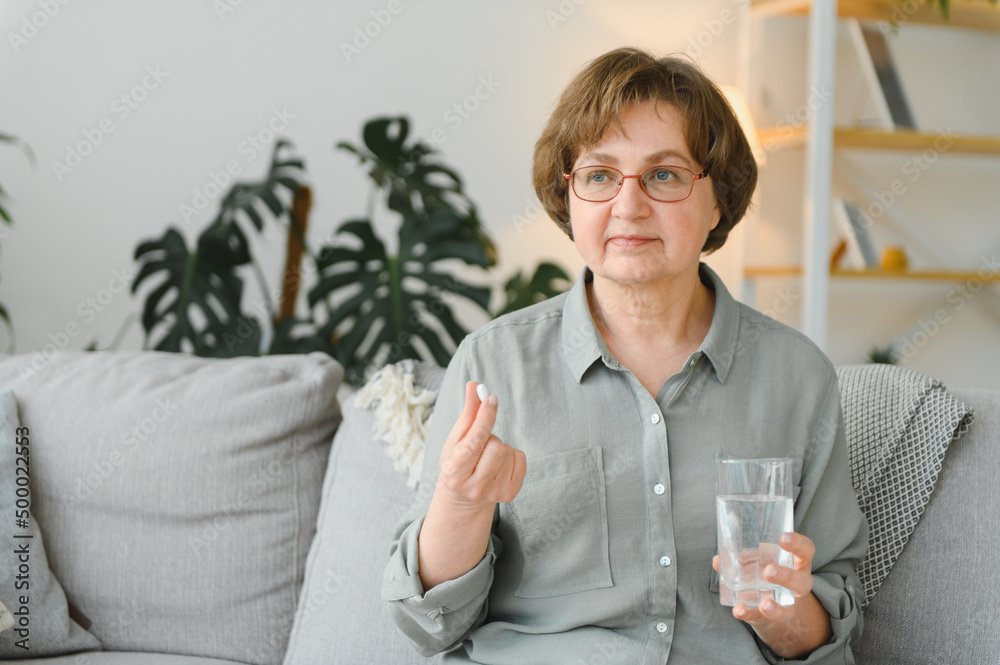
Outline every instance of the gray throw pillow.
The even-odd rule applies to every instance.
[[[324,354],[209,359],[177,353],[146,352],[68,352],[46,357],[37,354],[0,358],[0,389],[11,386],[17,395],[22,421],[32,427],[34,507],[45,532],[49,563],[74,605],[93,622],[89,629],[107,651],[140,651],[208,657],[257,665],[275,665],[285,653],[317,514],[327,455],[340,416],[336,393],[344,373],[340,365]]]
[[[352,396],[343,406],[344,420],[335,437],[327,471],[316,535],[307,561],[306,576],[284,665],[372,665],[416,665],[429,662],[415,653],[396,628],[381,597],[382,576],[394,527],[415,498],[415,491],[407,487],[407,470],[397,470],[385,443],[375,435],[376,419],[373,411],[359,406],[357,398]],[[399,365],[412,375],[416,390],[438,391],[444,368],[405,361]]]
[[[99,641],[70,618],[66,596],[58,581],[49,568],[41,532],[35,516],[30,511],[33,460],[30,428],[20,426],[14,393],[10,390],[0,392],[0,476],[0,532],[4,539],[0,545],[0,601],[13,616],[14,626],[0,633],[0,659],[43,657],[102,648]]]

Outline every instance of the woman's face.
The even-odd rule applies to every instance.
[[[642,189],[637,178],[626,178],[614,199],[604,202],[589,202],[581,200],[569,189],[569,208],[574,241],[585,262],[596,277],[639,286],[669,282],[678,276],[697,269],[702,249],[709,233],[719,222],[720,214],[710,181],[695,181],[689,198],[675,202],[661,202],[650,199]],[[638,174],[652,166],[665,165],[682,166],[699,175],[705,168],[691,157],[683,132],[683,117],[672,104],[647,102],[630,107],[620,118],[625,134],[612,127],[597,144],[582,151],[572,168],[596,165],[612,166],[628,176]]]

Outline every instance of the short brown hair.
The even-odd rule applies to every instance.
[[[757,167],[748,142],[732,109],[719,88],[694,64],[676,57],[656,58],[648,52],[632,48],[621,48],[596,58],[566,87],[535,147],[533,163],[533,186],[543,206],[559,227],[572,237],[567,195],[569,182],[562,175],[569,172],[581,150],[597,144],[611,125],[621,129],[621,115],[631,105],[644,102],[666,102],[676,107],[684,119],[684,135],[693,158],[708,169],[721,217],[719,223],[709,234],[702,251],[709,253],[723,246],[730,231],[746,212],[756,185]]]

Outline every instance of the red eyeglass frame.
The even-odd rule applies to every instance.
[[[688,199],[693,192],[694,183],[709,176],[709,171],[708,167],[701,174],[696,174],[690,169],[686,167],[675,165],[664,164],[652,166],[635,175],[626,175],[618,168],[602,165],[591,165],[579,167],[568,173],[564,173],[563,177],[569,181],[574,195],[582,201],[588,202],[605,203],[612,200],[618,195],[625,180],[629,178],[638,178],[641,190],[652,200],[659,202],[670,203],[678,202]],[[647,190],[642,178],[643,173],[659,168],[682,169],[692,174],[692,184],[688,194],[683,198],[670,201],[666,201],[653,197]],[[573,174],[581,169],[603,168],[616,171],[622,176],[615,193],[612,197],[602,201],[595,201],[583,198],[576,192],[572,179]]]

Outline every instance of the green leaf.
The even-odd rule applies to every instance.
[[[316,332],[314,321],[300,319],[293,317],[288,317],[277,323],[274,328],[274,334],[267,352],[271,355],[280,354],[300,354],[318,351],[325,352],[332,356],[334,352],[333,346]]]
[[[16,136],[8,134],[0,133],[0,142],[10,144],[20,149],[28,159],[31,164],[35,165],[35,156],[29,145],[23,140]]]
[[[243,315],[240,310],[243,282],[236,272],[238,267],[247,263],[249,255],[242,232],[233,224],[216,223],[201,235],[194,250],[189,250],[181,234],[174,227],[168,228],[161,238],[140,243],[135,252],[135,258],[140,264],[140,269],[131,286],[132,294],[147,280],[160,279],[146,297],[142,317],[142,324],[147,336],[147,343],[157,350],[178,352],[189,351],[202,356],[226,356],[254,354],[259,352],[261,337],[260,323],[256,318]]]
[[[896,364],[898,359],[898,355],[893,344],[889,344],[883,347],[875,346],[869,353],[868,360],[870,363],[883,364]]]
[[[198,251],[205,260],[226,268],[250,263],[251,258],[248,240],[242,230],[234,223],[217,221],[204,230],[198,241]]]
[[[387,202],[390,209],[402,214],[422,211],[429,212],[443,207],[461,211],[470,208],[472,204],[462,189],[462,183],[454,171],[432,160],[436,152],[420,141],[406,145],[409,132],[409,120],[405,117],[387,118],[377,118],[367,123],[363,129],[363,140],[367,151],[343,142],[337,144],[338,148],[348,151],[359,157],[361,163],[369,166],[369,175],[377,187],[387,192]]]
[[[480,243],[490,266],[496,264],[496,249],[493,242],[483,228],[473,203],[464,192],[462,182],[457,172],[436,160],[437,153],[428,145],[418,141],[407,144],[410,126],[407,117],[375,118],[363,127],[364,148],[357,148],[345,142],[338,143],[337,148],[350,152],[358,157],[361,163],[369,167],[369,175],[376,187],[385,193],[387,208],[405,216],[415,214],[421,222],[437,211],[444,210],[461,218],[467,229],[466,233]]]
[[[499,316],[541,302],[566,290],[571,283],[569,276],[558,266],[551,263],[543,262],[537,266],[535,272],[530,279],[524,279],[523,272],[519,271],[505,283],[505,289],[507,300],[505,304],[494,316]]]
[[[254,316],[242,316],[236,321],[236,325],[223,330],[216,342],[207,352],[200,355],[226,358],[240,356],[250,356],[259,355],[263,336],[261,322]]]
[[[415,256],[423,252],[419,259],[427,264],[441,259],[458,258],[469,264],[487,268],[495,263],[495,255],[490,253],[492,246],[486,246],[469,222],[469,218],[449,209],[439,209],[432,213],[424,221],[415,216],[405,217],[399,233],[401,245]]]
[[[304,163],[301,159],[284,157],[284,148],[290,148],[292,144],[286,140],[279,140],[275,142],[268,173],[262,181],[235,183],[223,199],[215,222],[234,224],[245,216],[259,233],[263,230],[264,220],[261,214],[261,209],[267,209],[275,219],[282,217],[291,207],[291,203],[285,204],[280,194],[283,189],[290,202],[299,187],[304,183]]]
[[[336,339],[336,356],[353,379],[361,380],[371,368],[380,363],[415,358],[446,364],[453,350],[468,331],[457,323],[451,304],[462,299],[488,311],[489,288],[467,283],[437,267],[439,261],[460,261],[477,265],[484,254],[480,243],[470,234],[462,218],[453,211],[440,210],[423,225],[416,214],[405,215],[400,227],[399,254],[390,256],[368,220],[350,220],[340,227],[335,239],[358,247],[346,248],[340,244],[325,248],[320,254],[318,283],[308,293],[311,308],[324,303],[331,306],[323,332],[327,339]],[[452,234],[457,234],[457,239],[443,241]],[[419,339],[424,348],[414,344]]]
[[[4,305],[0,302],[0,318],[3,322],[8,334],[9,340],[8,347],[3,351],[6,353],[14,353],[16,345],[15,339],[15,333],[12,322],[11,322],[8,311]]]
[[[0,133],[0,143],[7,143],[19,148],[25,154],[32,166],[35,164],[35,156],[29,145],[19,138],[13,135]],[[0,219],[10,225],[13,221],[8,210],[2,204],[2,200],[7,198],[6,192],[0,186]]]

